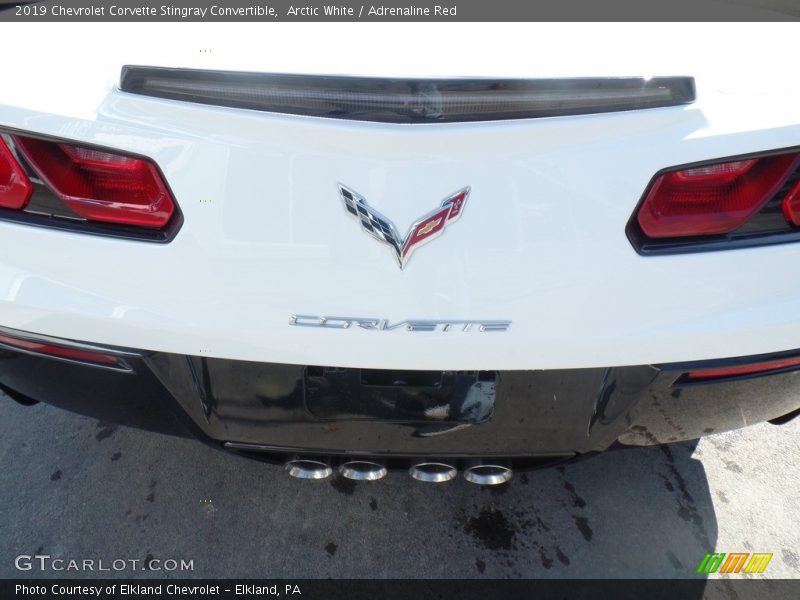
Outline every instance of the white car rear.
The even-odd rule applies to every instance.
[[[256,40],[250,27],[229,28],[206,44],[201,28],[164,29],[156,26],[145,50],[111,41],[129,34],[122,26],[82,37],[65,28],[46,30],[53,45],[69,44],[69,56],[35,56],[4,68],[0,112],[8,190],[16,176],[18,196],[0,197],[0,346],[17,359],[0,368],[0,385],[20,401],[41,400],[151,429],[155,419],[130,420],[124,410],[98,406],[112,389],[133,388],[129,403],[142,396],[131,376],[173,408],[176,422],[205,441],[261,457],[308,461],[315,477],[340,464],[344,475],[370,479],[392,460],[406,468],[426,461],[475,475],[482,464],[501,483],[512,466],[538,466],[624,444],[662,443],[791,415],[798,407],[800,263],[800,116],[800,87],[737,46],[738,26],[688,26],[678,49],[673,26],[616,26],[616,37],[587,26],[472,25],[418,26],[414,45],[407,44],[408,28],[347,26],[283,28]],[[782,57],[792,46],[780,26],[747,27],[760,56]],[[26,31],[18,26],[0,44],[6,57]],[[570,60],[565,49],[580,41],[586,52]],[[33,199],[21,199],[25,176]]]

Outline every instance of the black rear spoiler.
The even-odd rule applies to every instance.
[[[413,79],[281,74],[184,69],[136,66],[123,66],[119,88],[124,92],[181,101],[285,114],[388,123],[438,123],[522,119],[612,112],[675,106],[695,101],[695,82],[692,77],[520,79],[468,78],[458,79]]]

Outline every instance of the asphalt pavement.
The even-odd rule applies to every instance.
[[[292,480],[282,469],[219,452],[198,442],[110,425],[44,405],[25,407],[0,396],[0,577],[229,577],[288,578],[659,577],[692,577],[706,551],[774,553],[763,577],[800,577],[800,517],[798,469],[800,420],[781,427],[765,424],[709,437],[695,443],[611,452],[572,465],[519,475],[501,489],[483,488],[461,480],[441,485],[420,483],[399,472],[371,484],[338,479],[316,482]],[[102,573],[80,570],[19,570],[17,557],[30,555],[80,561],[126,561],[137,566]],[[164,571],[170,560],[191,562],[191,571]]]

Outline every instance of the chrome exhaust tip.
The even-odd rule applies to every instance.
[[[289,460],[285,463],[284,467],[290,476],[301,479],[314,480],[324,479],[330,476],[333,471],[329,464],[320,460],[296,457]]]
[[[457,475],[457,470],[455,466],[443,462],[433,461],[425,461],[412,465],[409,470],[409,473],[413,479],[425,482],[441,483],[453,480]]]
[[[464,478],[469,482],[481,485],[499,485],[507,482],[513,477],[513,471],[507,463],[500,461],[480,461],[482,462],[473,463],[464,470]]]
[[[360,481],[373,481],[381,479],[386,476],[387,472],[385,465],[377,462],[365,460],[353,460],[344,463],[339,466],[339,473],[344,477],[348,479]]]

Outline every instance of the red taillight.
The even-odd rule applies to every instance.
[[[796,226],[800,226],[800,180],[798,180],[784,199],[782,205],[783,214],[787,221]]]
[[[52,344],[0,335],[0,344],[36,353],[83,362],[95,363],[105,365],[121,366],[120,359],[115,356]]]
[[[794,367],[800,367],[800,357],[794,357],[790,358],[778,359],[742,365],[735,365],[723,367],[703,369],[686,373],[686,379],[690,381],[708,380],[757,374],[786,369]]]
[[[160,228],[167,224],[175,211],[174,202],[155,164],[146,159],[78,145],[54,142],[15,135],[14,140],[20,151],[40,177],[67,206],[78,215],[89,220],[153,228]]]
[[[33,189],[32,184],[22,168],[1,137],[0,140],[0,208],[21,209],[26,205],[31,196]]]
[[[797,164],[799,153],[790,153],[759,158],[733,161],[663,173],[655,178],[645,199],[638,212],[637,219],[642,230],[649,238],[667,238],[729,233],[741,227],[763,207],[785,182]]]

